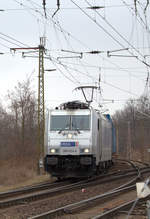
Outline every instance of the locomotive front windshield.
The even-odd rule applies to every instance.
[[[58,115],[54,116],[51,116],[51,130],[55,131],[58,130],[66,129],[66,130],[68,129],[69,131],[70,127],[70,116],[66,115]]]
[[[89,130],[90,128],[90,115],[52,115],[51,118],[51,122],[50,129],[51,131],[64,130]]]
[[[72,124],[71,122],[72,128],[71,126],[72,130],[78,130],[76,129],[81,130],[89,130],[90,128],[90,119],[89,115],[83,115],[85,116],[81,115],[73,115],[72,118]]]

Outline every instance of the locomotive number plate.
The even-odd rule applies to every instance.
[[[77,145],[77,142],[60,142],[60,146],[63,147],[73,147]]]

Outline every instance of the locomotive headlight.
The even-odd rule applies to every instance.
[[[89,153],[89,149],[87,148],[85,148],[84,151],[85,153]]]
[[[50,149],[50,153],[55,153],[56,151],[56,149]]]
[[[68,133],[67,137],[70,139],[74,136],[70,133]]]

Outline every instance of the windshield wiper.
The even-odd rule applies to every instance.
[[[66,127],[59,130],[58,134],[60,134],[62,131],[69,130],[69,126],[66,126]]]
[[[72,130],[77,131],[80,135],[80,131],[79,128],[75,127],[77,126],[72,123]]]
[[[78,129],[73,129],[78,132],[79,135],[81,133],[79,129],[77,128]]]

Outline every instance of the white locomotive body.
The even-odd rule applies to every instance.
[[[66,103],[62,109],[49,110],[46,120],[45,137],[45,158],[44,162],[45,170],[52,175],[60,178],[65,177],[82,177],[91,176],[96,173],[100,172],[104,169],[109,167],[112,163],[112,124],[110,120],[91,107],[88,107],[88,105],[80,102],[75,101]]]

